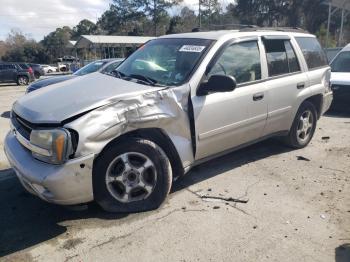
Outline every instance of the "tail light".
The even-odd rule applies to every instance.
[[[33,73],[33,69],[30,67],[29,67],[28,71],[31,75]]]

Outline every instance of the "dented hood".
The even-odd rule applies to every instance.
[[[79,77],[60,83],[55,84],[28,94],[16,101],[13,107],[14,112],[31,123],[41,123],[58,124],[67,119],[102,106],[122,100],[123,98],[154,91],[159,90],[163,88],[144,85],[124,80],[97,72],[85,76]]]

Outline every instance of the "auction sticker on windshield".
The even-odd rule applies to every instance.
[[[178,50],[181,52],[198,52],[198,53],[202,52],[205,48],[205,46],[191,45],[184,45]]]

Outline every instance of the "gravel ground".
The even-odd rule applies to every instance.
[[[290,150],[274,140],[269,140],[227,155],[197,167],[184,178],[174,184],[172,192],[164,205],[159,210],[135,214],[106,214],[93,204],[89,205],[88,209],[78,211],[46,203],[24,191],[10,169],[2,151],[3,140],[8,128],[8,112],[14,100],[24,93],[24,87],[0,86],[0,248],[0,261],[205,261],[323,261],[350,262],[350,115],[329,114],[319,121],[317,131],[311,144],[307,148],[300,150]],[[222,198],[238,198],[249,201],[246,203],[236,203],[228,201],[203,198],[204,195]]]

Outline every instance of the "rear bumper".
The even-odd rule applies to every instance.
[[[23,147],[17,140],[13,133],[10,131],[6,137],[4,147],[6,155],[18,178],[25,189],[35,195],[48,202],[65,205],[71,205],[89,202],[93,200],[92,177],[92,168],[94,155],[91,155],[67,161],[64,165],[52,165],[37,160],[33,158],[31,152]]]

